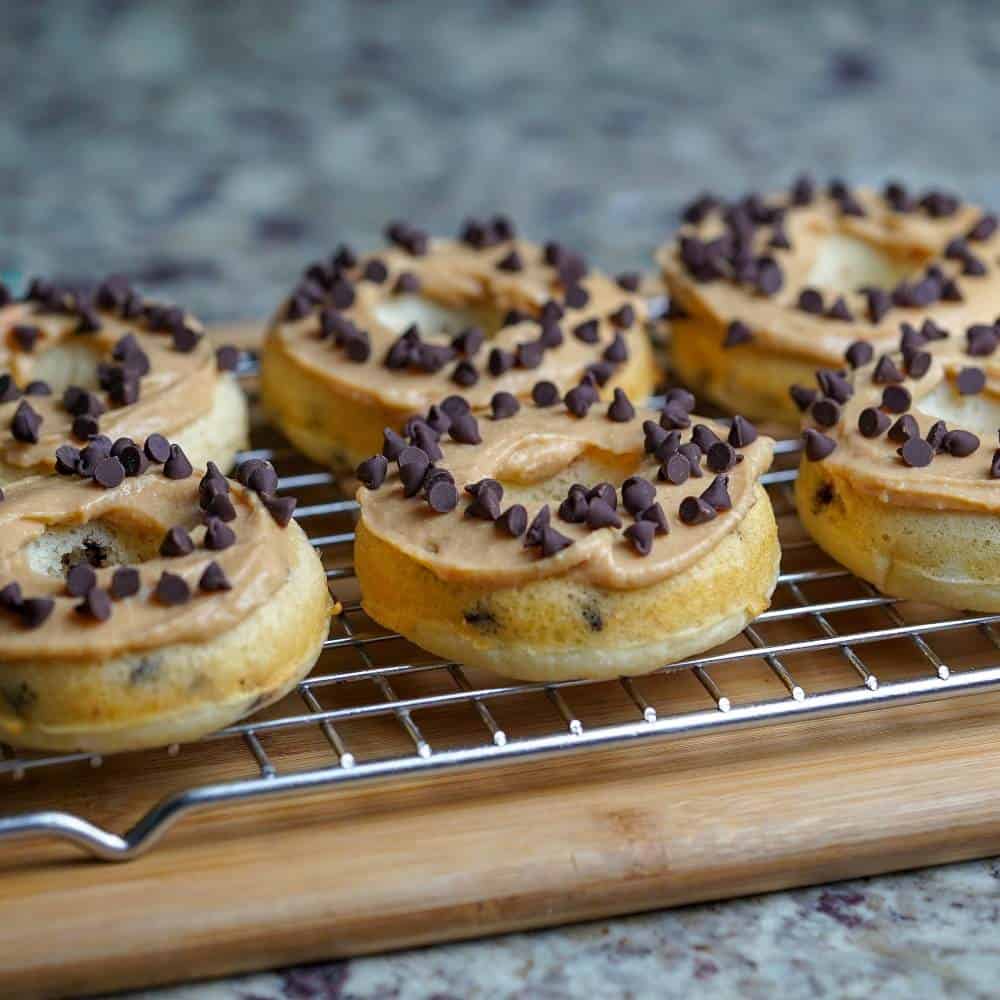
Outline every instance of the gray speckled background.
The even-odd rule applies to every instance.
[[[6,2],[0,35],[0,269],[9,279],[36,271],[74,278],[117,269],[211,319],[266,315],[306,261],[345,239],[366,246],[389,216],[404,215],[435,230],[453,230],[465,213],[501,208],[514,214],[526,232],[574,242],[607,267],[641,266],[673,225],[680,204],[707,185],[729,193],[785,182],[802,167],[873,183],[895,173],[916,184],[936,182],[999,206],[1000,6],[989,2],[663,2],[341,2]],[[998,983],[1000,887],[994,862],[943,869],[323,967],[176,991],[174,998],[693,996],[990,996]]]

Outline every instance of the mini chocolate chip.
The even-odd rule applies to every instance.
[[[942,284],[941,289],[941,297],[942,301],[951,302],[962,302],[964,297],[958,284],[954,278],[946,278]]]
[[[180,557],[191,553],[194,549],[194,543],[187,531],[182,526],[173,526],[166,534],[159,548],[160,555],[166,557]]]
[[[658,474],[658,478],[673,485],[680,485],[687,481],[691,474],[691,465],[687,457],[678,451],[668,456],[660,467]],[[719,442],[724,448],[729,448],[729,446]]]
[[[189,477],[193,471],[192,465],[179,445],[173,443],[170,447],[169,455],[163,466],[163,471],[166,478],[173,480],[180,480]]]
[[[507,419],[514,416],[520,409],[520,404],[516,397],[509,392],[501,391],[494,394],[491,400],[492,419],[497,420]]]
[[[880,357],[872,376],[874,384],[899,383],[905,380],[903,374],[889,355],[885,354]]]
[[[236,510],[229,496],[224,493],[218,493],[207,500],[203,505],[206,514],[217,518],[226,522],[230,522],[236,519]]]
[[[411,272],[405,271],[399,274],[393,287],[393,292],[397,294],[415,294],[419,292],[421,288],[421,280],[417,275]]]
[[[635,308],[630,303],[626,303],[608,315],[609,321],[615,326],[621,329],[628,329],[632,327],[636,320]]]
[[[362,270],[362,279],[376,284],[381,284],[385,282],[388,276],[388,270],[385,264],[380,260],[376,258],[372,258],[366,262]]]
[[[295,497],[272,496],[261,496],[261,501],[277,525],[283,528],[287,526],[292,519],[297,503]]]
[[[564,403],[568,411],[577,418],[585,417],[590,408],[597,400],[596,394],[589,384],[581,384],[568,391],[564,397]]]
[[[976,367],[965,367],[960,370],[956,378],[956,385],[960,395],[976,395],[984,390],[986,382],[986,377],[983,369]]]
[[[688,411],[684,409],[676,402],[667,402],[661,413],[660,420],[661,426],[668,430],[686,428],[692,423]]]
[[[384,483],[388,469],[388,461],[384,455],[379,454],[371,457],[363,462],[357,467],[356,474],[359,481],[370,490],[377,490]]]
[[[613,340],[605,349],[601,355],[604,360],[613,364],[619,364],[628,360],[629,352],[624,337],[619,333],[615,333]]]
[[[713,506],[701,498],[691,496],[683,499],[680,503],[678,513],[682,523],[692,526],[708,522],[717,517],[717,512]]]
[[[590,319],[579,324],[573,327],[572,331],[575,337],[582,342],[589,344],[594,344],[598,342],[599,338],[599,322],[595,319]]]
[[[220,519],[210,517],[207,522],[204,543],[206,549],[217,551],[225,550],[233,545],[236,541],[236,533]]]
[[[625,530],[624,534],[631,544],[636,553],[640,556],[647,556],[651,552],[656,532],[656,525],[649,521],[636,521]]]
[[[557,325],[553,323],[543,323],[539,340],[545,349],[552,349],[561,346],[564,341],[564,337],[561,328]]]
[[[661,505],[657,502],[655,502],[638,515],[638,521],[653,523],[656,534],[660,535],[669,533],[669,524]]]
[[[259,494],[271,494],[278,488],[278,476],[272,465],[268,462],[260,461],[247,471],[245,475],[241,475],[243,467],[237,472],[238,477],[246,487]]]
[[[581,309],[585,307],[589,301],[590,297],[588,292],[581,286],[577,284],[566,288],[564,296],[564,303],[566,307],[574,309]]]
[[[107,593],[102,589],[95,586],[83,596],[83,601],[75,607],[75,611],[81,615],[102,622],[107,620],[111,617],[112,609],[111,601]]]
[[[17,610],[23,602],[23,597],[20,585],[16,581],[5,585],[0,590],[0,607],[9,610]]]
[[[542,556],[547,558],[555,555],[573,544],[572,539],[568,538],[549,525],[542,530],[540,543]]]
[[[602,386],[606,385],[614,373],[614,366],[606,362],[595,362],[587,366],[585,370],[586,375],[592,377],[596,384]]]
[[[841,373],[831,370],[821,370],[816,372],[817,382],[823,394],[840,404],[846,403],[853,396],[853,389],[850,383]]]
[[[198,586],[200,590],[207,593],[228,591],[232,589],[232,585],[221,567],[213,560],[208,564],[200,577]]]
[[[821,461],[830,455],[836,447],[835,440],[822,433],[811,428],[807,428],[803,433],[803,441],[806,454],[810,461]]]
[[[867,309],[869,320],[875,324],[879,323],[891,309],[893,304],[891,295],[883,289],[872,288],[866,290]]]
[[[867,438],[877,438],[887,430],[891,422],[890,418],[880,410],[873,407],[867,407],[859,414],[858,425],[860,433]]]
[[[582,487],[574,486],[570,490],[566,499],[562,501],[556,514],[559,518],[570,523],[583,523],[587,517],[589,502]]]
[[[146,456],[150,461],[161,465],[167,462],[170,457],[171,451],[169,442],[162,435],[153,433],[147,437],[144,446],[144,451]]]
[[[822,397],[815,402],[811,409],[811,415],[817,424],[823,427],[832,427],[836,425],[840,418],[840,406],[832,399],[826,397]]]
[[[451,423],[449,434],[457,443],[474,445],[481,443],[481,436],[476,418],[470,413],[458,415]]]
[[[963,430],[951,430],[946,436],[943,443],[945,451],[956,457],[966,457],[974,453],[980,447],[980,439],[970,432]]]
[[[17,605],[16,610],[23,625],[27,628],[32,629],[40,627],[51,616],[55,603],[53,598],[26,598]]]
[[[926,440],[936,452],[940,452],[944,450],[945,440],[949,432],[944,421],[938,420],[932,426],[926,436]]]
[[[910,392],[904,386],[896,385],[889,385],[883,391],[881,407],[891,413],[902,413],[908,410],[912,403],[912,398]]]
[[[186,325],[181,325],[172,330],[172,346],[174,350],[180,353],[191,353],[195,349],[202,338],[200,334]]]
[[[791,189],[790,198],[793,205],[800,206],[807,205],[812,202],[815,196],[815,183],[812,177],[806,174],[802,174],[795,180]]]
[[[70,596],[81,597],[97,585],[97,577],[92,567],[87,563],[78,563],[71,567],[66,576],[66,591]]]
[[[118,458],[109,455],[97,462],[93,472],[93,479],[100,486],[106,489],[117,488],[125,478],[125,469],[122,463]]]
[[[680,446],[678,450],[680,454],[687,458],[690,466],[691,476],[695,478],[701,478],[703,474],[701,467],[701,462],[703,454],[700,448],[693,442],[689,442]]]
[[[628,422],[634,418],[636,412],[634,407],[628,398],[623,389],[615,387],[613,400],[609,406],[607,411],[607,415],[610,420],[614,422]]]
[[[798,297],[797,304],[800,310],[813,315],[821,315],[824,310],[824,305],[822,293],[815,288],[807,287],[800,292]]]
[[[595,530],[607,527],[620,528],[622,523],[614,508],[603,499],[599,497],[594,497],[587,503],[586,522],[590,529]]]
[[[14,381],[13,376],[8,373],[4,373],[0,375],[0,404],[10,402],[18,399],[22,395],[20,390]]]
[[[35,326],[23,324],[13,326],[11,331],[12,337],[15,343],[20,350],[29,353],[33,351],[41,335],[41,330]]]
[[[61,475],[71,475],[76,473],[80,457],[79,451],[71,445],[63,445],[56,450],[55,459],[55,468],[57,473]]]
[[[615,280],[619,287],[628,292],[635,292],[639,290],[641,277],[638,272],[624,272],[616,276]]]
[[[663,444],[671,432],[662,428],[655,422],[647,419],[643,421],[644,445],[644,451],[648,454],[655,453],[658,447]]]
[[[793,401],[799,410],[803,412],[809,408],[817,398],[818,394],[817,390],[799,385],[792,385],[788,391]]]
[[[16,441],[23,443],[38,443],[38,432],[44,420],[26,401],[22,400],[15,411],[10,426],[12,435]]]
[[[752,332],[747,324],[739,320],[733,320],[728,326],[723,342],[723,348],[729,348],[751,342],[753,338]]]
[[[421,461],[408,461],[399,465],[399,476],[404,488],[404,496],[408,498],[416,495],[422,489],[429,466],[428,460],[425,455]]]
[[[826,317],[834,320],[846,322],[852,322],[854,318],[848,307],[846,302],[842,296],[838,296],[834,302],[826,312]]]
[[[710,504],[716,510],[720,512],[730,510],[733,505],[728,491],[729,477],[725,475],[717,475],[701,495],[701,499]]]
[[[686,389],[678,387],[672,387],[665,393],[664,400],[665,404],[671,404],[676,406],[687,413],[691,413],[695,407],[695,398],[691,392]]]
[[[706,455],[706,463],[710,471],[718,473],[727,471],[736,464],[737,456],[733,447],[728,443],[720,441],[712,445]]]
[[[873,359],[874,353],[871,343],[863,341],[855,341],[850,345],[845,353],[845,359],[851,368],[855,369],[868,363]]]
[[[597,499],[601,500],[614,510],[617,508],[617,493],[615,487],[610,483],[606,482],[602,482],[593,487],[586,492],[587,499],[590,501]]]
[[[741,415],[737,415],[733,418],[728,437],[728,441],[734,448],[744,448],[753,443],[758,437],[758,431],[752,423]]]
[[[391,462],[397,460],[400,454],[407,446],[407,441],[396,432],[390,428],[385,428],[383,432],[383,441],[382,454]]]
[[[52,395],[52,390],[50,386],[47,382],[40,380],[35,380],[30,382],[25,386],[24,393],[27,396],[48,396]]]
[[[527,513],[525,508],[519,504],[514,504],[501,514],[497,522],[511,537],[519,537],[525,532],[527,525]]]
[[[461,386],[468,387],[478,382],[479,374],[475,366],[469,360],[461,360],[453,370],[451,376],[452,381]]]
[[[925,351],[917,351],[908,355],[905,359],[907,374],[910,378],[919,379],[925,376],[931,365],[932,357],[930,353]]]
[[[544,505],[532,520],[526,531],[524,544],[527,547],[535,546],[541,544],[542,536],[543,531],[550,525],[551,519],[551,513],[548,505]]]
[[[532,391],[532,399],[537,406],[542,407],[548,407],[554,405],[559,399],[559,393],[555,384],[549,381],[540,381],[533,386]]]
[[[497,269],[508,272],[518,272],[522,271],[524,266],[523,261],[519,253],[513,248],[503,257],[496,264]]]
[[[631,514],[635,514],[649,506],[655,500],[656,490],[652,483],[640,476],[632,476],[625,480],[621,489],[622,501],[624,506]]]
[[[438,513],[448,513],[457,507],[459,497],[457,489],[453,483],[443,478],[438,478],[431,484],[426,493],[427,502],[431,509]]]
[[[140,575],[137,569],[130,567],[119,567],[113,572],[109,594],[114,600],[119,600],[136,595],[140,588]]]
[[[191,598],[190,589],[183,577],[164,571],[158,581],[154,591],[154,597],[160,603],[166,606],[175,606],[184,604]]]
[[[979,242],[988,240],[994,235],[997,229],[998,225],[997,219],[995,215],[988,213],[982,216],[970,229],[966,235],[968,239]]]
[[[934,456],[934,449],[928,442],[917,436],[908,439],[899,450],[900,455],[904,463],[910,467],[925,467],[930,464]]]
[[[888,435],[889,439],[897,443],[902,443],[911,438],[920,435],[919,427],[915,419],[909,414],[903,414],[892,426],[889,430]]]

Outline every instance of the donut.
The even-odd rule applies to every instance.
[[[383,450],[360,465],[355,565],[365,611],[374,619],[439,656],[525,680],[597,679],[645,673],[731,638],[768,605],[778,575],[779,551],[774,514],[759,477],[769,466],[773,443],[741,417],[729,428],[692,416],[693,398],[683,390],[671,392],[663,411],[634,406],[620,387],[606,406],[591,388],[587,406],[543,400],[522,406],[511,393],[498,393],[487,416],[453,403],[437,440],[425,434],[425,448],[409,444],[387,429]]]
[[[475,411],[484,410],[494,393],[502,390],[526,400],[538,380],[550,381],[563,393],[589,371],[605,395],[620,387],[636,398],[644,398],[653,389],[657,374],[643,326],[645,308],[635,273],[613,280],[587,266],[582,257],[555,242],[540,246],[516,238],[511,222],[500,216],[488,221],[468,220],[457,239],[433,239],[405,222],[387,228],[388,248],[364,258],[343,246],[328,260],[311,265],[270,326],[262,356],[261,389],[265,409],[295,446],[314,460],[346,474],[378,448],[385,425],[398,430],[405,420],[454,393],[461,393]]]
[[[992,324],[974,324],[963,333],[947,331],[928,319],[919,329],[905,323],[896,349],[874,356],[867,342],[848,350],[856,370],[819,370],[816,389],[799,388],[798,395],[805,405],[802,462],[796,485],[797,505],[804,525],[821,548],[860,577],[887,594],[967,610],[1000,613],[1000,451],[997,447],[1000,424],[1000,330]]]
[[[83,447],[92,436],[145,438],[153,433],[168,435],[197,467],[211,460],[228,470],[237,451],[247,445],[248,409],[233,372],[239,355],[231,346],[213,350],[196,321],[181,310],[146,301],[121,278],[111,276],[90,293],[63,288],[40,278],[32,281],[24,297],[16,299],[0,284],[0,486],[28,476],[52,471],[59,447]]]
[[[34,750],[108,752],[158,746],[194,739],[280,699],[315,663],[328,632],[330,600],[320,559],[292,517],[294,501],[274,494],[276,476],[269,464],[254,460],[239,467],[239,482],[229,482],[213,463],[202,477],[177,459],[177,446],[168,447],[168,460],[161,463],[157,444],[120,443],[97,437],[62,474],[24,478],[6,488],[0,507],[0,742]]]
[[[810,384],[814,370],[840,367],[847,346],[865,340],[879,354],[894,347],[901,321],[919,326],[927,318],[957,330],[1000,312],[997,218],[938,189],[912,196],[901,183],[889,183],[881,193],[852,189],[836,179],[822,192],[809,177],[800,177],[788,192],[767,198],[753,193],[731,204],[705,194],[686,207],[678,236],[656,255],[670,296],[671,357],[677,374],[694,392],[729,411],[798,428],[799,414],[788,392],[792,384]]]

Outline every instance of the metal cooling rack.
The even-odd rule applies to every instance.
[[[649,677],[599,682],[509,683],[430,656],[369,620],[357,601],[346,596],[315,671],[278,707],[192,744],[160,750],[156,767],[175,769],[178,790],[150,808],[121,836],[53,803],[53,809],[15,813],[18,782],[34,784],[66,767],[109,769],[102,758],[91,754],[21,755],[0,745],[0,821],[0,841],[37,834],[67,841],[100,859],[123,861],[147,852],[178,820],[215,807],[333,790],[342,786],[507,763],[523,758],[792,721],[1000,689],[1000,615],[964,615],[911,606],[883,595],[828,560],[797,527],[791,490],[797,441],[782,441],[765,481],[783,528],[783,567],[772,607],[727,646],[667,667]],[[334,590],[355,590],[351,554],[355,502],[338,497],[330,473],[307,465],[281,442],[246,454],[270,458],[280,472],[279,490],[299,496],[298,520],[322,555]],[[221,743],[238,751],[250,777],[198,785],[187,762],[201,746]],[[306,762],[287,751],[281,737],[310,733],[321,748]],[[946,639],[957,632],[963,635],[962,655],[952,664]],[[874,650],[880,663],[898,664],[891,677],[879,677],[872,665]],[[459,707],[469,715],[460,730],[453,729],[450,713]],[[687,694],[681,711],[673,691],[682,676]],[[534,721],[521,734],[517,730],[526,711]],[[114,774],[107,779],[120,798],[123,790]],[[593,723],[577,708],[586,701]],[[821,661],[825,666],[818,676],[810,668]],[[702,704],[691,702],[692,685]],[[412,681],[416,689],[400,693]]]

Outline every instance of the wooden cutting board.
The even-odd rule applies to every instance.
[[[0,995],[19,997],[95,993],[484,935],[987,855],[1000,851],[1000,692],[770,727],[719,732],[379,785],[345,786],[310,797],[228,808],[183,821],[145,857],[120,865],[88,861],[70,847],[36,840],[0,845]],[[58,803],[113,830],[122,830],[148,805],[177,788],[179,767],[188,786],[246,775],[245,760],[220,741],[184,749],[179,762],[162,753],[109,758],[97,772],[82,763],[0,784],[0,816]],[[704,696],[688,675],[658,680],[657,703],[680,712]],[[948,662],[960,668],[999,661],[1000,653],[957,633],[948,639]],[[314,767],[321,757],[310,730],[276,736],[284,763]],[[868,664],[886,679],[915,667],[893,646],[867,648]],[[604,686],[573,692],[574,709],[599,721],[610,711]],[[843,666],[834,650],[807,664],[809,685],[817,686]],[[744,673],[734,664],[726,683],[737,692]]]

